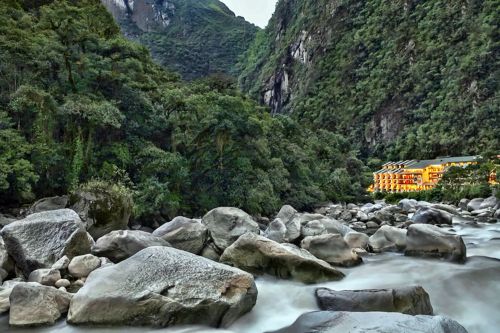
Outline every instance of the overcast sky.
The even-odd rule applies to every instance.
[[[245,17],[246,20],[264,28],[267,24],[274,11],[277,0],[220,0],[224,3],[233,11],[236,15]]]

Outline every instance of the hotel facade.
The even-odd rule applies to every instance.
[[[408,192],[428,190],[434,188],[448,169],[453,166],[462,167],[478,163],[480,156],[465,156],[461,157],[453,157],[441,158],[430,160],[411,160],[385,163],[380,170],[373,173],[374,180],[374,184],[370,186],[369,191],[374,192]]]

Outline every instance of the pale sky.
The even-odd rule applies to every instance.
[[[277,0],[220,0],[224,3],[238,16],[243,16],[246,20],[255,24],[263,28],[266,26],[274,11]]]

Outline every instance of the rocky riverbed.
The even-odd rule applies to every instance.
[[[305,332],[321,328],[320,332],[343,332],[357,326],[357,332],[375,325],[381,333],[401,326],[411,331],[417,327],[425,332],[497,332],[500,325],[497,311],[500,307],[500,247],[499,200],[493,198],[464,200],[458,206],[403,200],[396,206],[380,202],[363,205],[326,205],[311,213],[300,213],[286,205],[271,219],[255,218],[236,208],[216,208],[198,220],[179,217],[155,230],[121,230],[116,221],[92,220],[92,235],[85,214],[67,208],[61,199],[49,198],[35,204],[25,217],[4,216],[1,220],[0,275],[4,281],[0,293],[0,331],[8,332],[145,332],[145,328],[134,328],[129,326],[149,326],[154,332],[208,332],[219,328],[219,332]],[[95,228],[108,232],[96,237]]]

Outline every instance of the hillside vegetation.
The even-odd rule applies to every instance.
[[[289,203],[300,209],[309,207],[322,200],[353,200],[361,195],[366,183],[363,164],[357,159],[348,142],[340,136],[324,130],[310,130],[288,117],[271,117],[269,112],[237,91],[234,82],[224,76],[215,76],[191,83],[180,82],[178,75],[164,70],[155,64],[145,48],[124,38],[112,17],[97,0],[67,1],[31,1],[9,0],[0,2],[0,150],[0,204],[5,205],[24,203],[39,197],[68,193],[82,184],[95,180],[118,184],[132,193],[135,201],[135,217],[148,222],[165,219],[180,214],[195,215],[217,206],[238,206],[253,214],[274,212],[284,203]]]
[[[419,159],[441,156],[477,154],[498,150],[500,137],[499,59],[500,41],[498,25],[499,2],[494,0],[455,1],[433,0],[362,1],[358,0],[281,0],[267,29],[259,33],[253,45],[240,60],[240,86],[260,101],[272,107],[273,113],[285,113],[304,123],[344,135],[358,148],[364,158],[375,157],[386,159]]]

